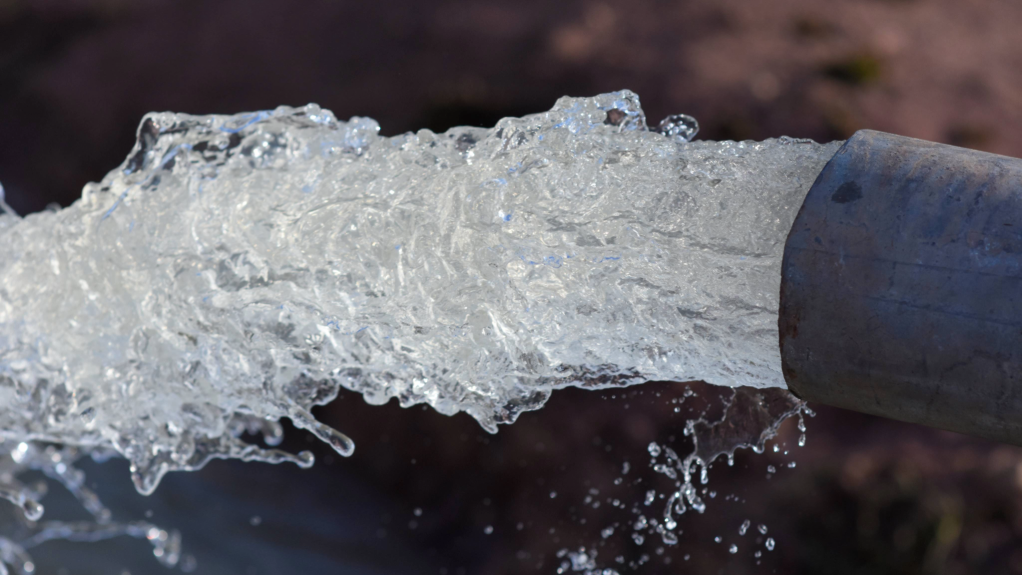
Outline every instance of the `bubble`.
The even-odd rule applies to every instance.
[[[694,117],[683,114],[675,114],[668,116],[661,121],[655,131],[665,135],[671,137],[687,142],[692,141],[699,130],[699,123]]]

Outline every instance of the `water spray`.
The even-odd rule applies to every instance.
[[[20,217],[0,202],[0,466],[7,470],[0,495],[21,507],[34,538],[0,542],[12,549],[0,562],[28,564],[24,550],[49,538],[132,536],[149,538],[161,562],[177,562],[177,536],[150,524],[114,524],[72,466],[79,455],[126,457],[138,492],[149,495],[168,471],[194,471],[217,457],[312,466],[312,454],[280,451],[281,418],[307,430],[345,457],[354,451],[353,440],[313,418],[311,408],[331,402],[342,388],[362,394],[369,403],[428,404],[444,415],[465,411],[492,433],[565,387],[603,389],[660,381],[702,381],[735,388],[726,422],[689,422],[696,451],[686,458],[665,447],[664,473],[678,481],[659,532],[666,544],[675,538],[672,513],[703,509],[690,478],[739,447],[761,448],[784,418],[803,413],[803,399],[1015,443],[1022,443],[1022,387],[1017,385],[1022,339],[1022,161],[870,131],[828,145],[791,137],[758,142],[698,142],[694,119],[676,114],[650,130],[635,94],[625,91],[588,98],[563,98],[547,113],[502,120],[491,129],[463,127],[383,137],[372,119],[341,121],[315,105],[228,116],[146,115],[129,158],[68,208]],[[53,473],[97,519],[88,525],[39,524],[41,490],[17,481],[23,471],[53,467]],[[265,448],[244,437],[263,436]]]

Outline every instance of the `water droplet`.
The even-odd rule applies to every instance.
[[[653,457],[658,457],[661,453],[661,449],[659,445],[655,442],[651,442],[648,447],[649,454]]]
[[[295,407],[291,411],[289,416],[295,426],[306,430],[314,434],[318,438],[332,447],[340,455],[347,457],[353,454],[355,447],[354,442],[344,434],[318,421],[306,410]]]
[[[14,450],[12,450],[10,454],[15,463],[19,463],[19,464],[23,462],[29,450],[29,445],[25,442],[20,442]]]
[[[722,538],[720,536],[716,536],[714,539],[714,540],[716,543],[720,543],[722,542]]]
[[[413,509],[413,515],[417,517],[420,517],[422,514],[422,509],[418,507],[417,507]]]
[[[259,515],[255,515],[251,517],[249,521],[250,525],[254,526],[258,526],[262,524],[262,519]]]
[[[672,546],[678,544],[678,537],[674,532],[670,531],[664,531],[660,534],[662,535],[662,539],[664,543]]]
[[[614,527],[612,526],[608,526],[601,531],[601,538],[606,539],[612,536],[614,532]]]
[[[26,518],[32,521],[36,521],[42,518],[44,511],[43,505],[33,499],[32,499],[26,497],[20,505],[23,510]]]
[[[666,529],[671,530],[675,529],[677,526],[677,522],[669,515],[665,515],[663,525]]]
[[[633,533],[632,536],[633,541],[638,545],[642,545],[644,541],[644,536],[638,533]]]
[[[265,420],[261,427],[261,432],[264,442],[269,446],[277,446],[282,443],[284,434],[282,425],[277,421]]]
[[[773,538],[767,538],[765,542],[765,545],[767,549],[772,551],[775,547],[775,542]]]
[[[663,119],[655,130],[663,135],[680,139],[687,142],[691,141],[699,131],[699,126],[698,122],[694,117],[683,114],[674,114]]]
[[[549,496],[551,499],[555,499],[557,496],[557,492],[555,491],[551,491],[549,495]]]
[[[486,535],[489,535],[493,533],[494,529],[491,525],[487,525],[483,530]]]
[[[731,554],[735,554],[738,552],[738,548],[736,544],[732,544],[729,549],[729,553]]]

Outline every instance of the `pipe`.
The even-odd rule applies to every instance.
[[[1022,160],[863,129],[847,141],[825,167],[810,190],[787,239],[783,258],[779,324],[783,374],[791,391],[802,399],[1022,446]]]

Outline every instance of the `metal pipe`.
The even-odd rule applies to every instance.
[[[790,389],[803,399],[886,417],[1022,445],[1022,160],[878,132],[863,130],[851,137],[825,167],[809,192],[787,239],[782,267],[779,326],[783,373]]]

